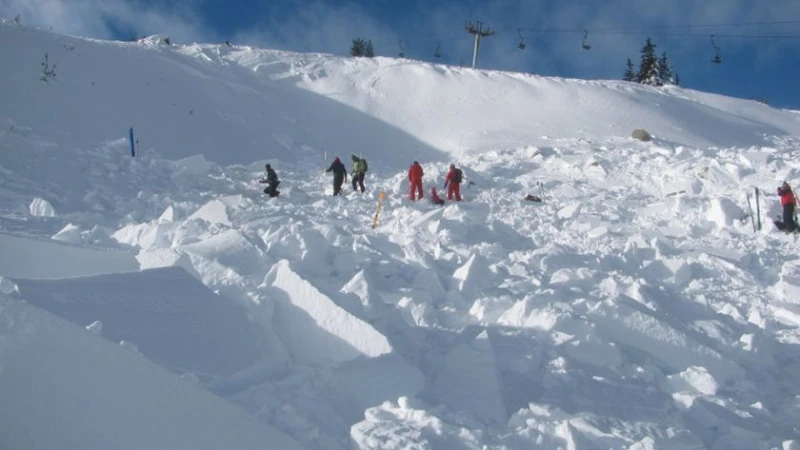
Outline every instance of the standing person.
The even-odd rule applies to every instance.
[[[791,188],[788,183],[784,181],[782,185],[777,189],[777,193],[780,197],[781,204],[783,208],[783,222],[784,226],[783,230],[787,232],[792,232],[798,230],[798,227],[794,220],[794,214],[797,201],[795,196],[793,193]]]
[[[447,190],[447,199],[451,201],[455,195],[456,202],[462,200],[460,193],[460,185],[462,181],[463,176],[463,172],[453,164],[450,164],[449,170],[446,176],[444,186]]]
[[[266,164],[265,168],[266,172],[266,177],[258,181],[261,183],[267,183],[267,187],[263,191],[264,193],[269,195],[270,197],[274,197],[278,196],[280,192],[276,189],[280,183],[276,172],[272,169],[270,164]]]
[[[351,178],[352,182],[353,190],[357,190],[360,186],[360,190],[363,194],[365,190],[364,183],[365,174],[367,170],[367,163],[365,159],[360,158],[353,154],[352,156],[353,166],[351,170]]]
[[[326,171],[326,173],[332,171],[334,176],[333,179],[333,195],[336,196],[341,194],[341,188],[343,183],[347,178],[347,174],[346,167],[341,162],[339,157],[336,157],[331,165]]]
[[[408,179],[410,183],[409,197],[412,201],[416,201],[415,194],[415,190],[418,194],[418,199],[422,199],[424,196],[423,190],[422,179],[424,172],[421,166],[418,161],[414,161],[410,167],[408,173]]]

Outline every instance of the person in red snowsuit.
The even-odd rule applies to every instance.
[[[784,226],[783,230],[787,232],[792,232],[798,230],[798,227],[794,220],[794,214],[797,201],[790,186],[785,182],[777,189],[777,193],[780,197],[781,204],[783,208],[783,220]]]
[[[444,187],[447,188],[447,199],[451,201],[455,195],[456,202],[462,200],[460,192],[460,185],[462,181],[463,173],[460,169],[456,168],[455,164],[451,164],[448,172],[446,176],[445,181]]]
[[[422,179],[424,173],[422,168],[420,164],[415,160],[410,167],[408,173],[408,177],[410,184],[409,197],[412,201],[416,201],[415,194],[415,190],[418,194],[418,199],[422,199],[424,196],[423,192]]]

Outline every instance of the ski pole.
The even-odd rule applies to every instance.
[[[762,227],[760,213],[759,187],[756,187],[755,190],[756,206],[758,229],[760,231]]]

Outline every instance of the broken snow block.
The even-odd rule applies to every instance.
[[[638,140],[647,142],[651,140],[652,138],[650,134],[644,129],[637,129],[632,132],[631,137]]]

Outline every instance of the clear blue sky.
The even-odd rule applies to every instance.
[[[685,87],[749,99],[764,98],[773,106],[800,110],[800,3],[796,0],[649,0],[441,0],[436,2],[379,0],[325,1],[287,0],[185,0],[180,2],[160,0],[0,0],[0,15],[11,19],[19,13],[23,22],[69,34],[101,38],[123,39],[135,34],[167,33],[175,43],[224,41],[287,50],[347,54],[351,40],[356,37],[371,39],[379,56],[397,56],[400,40],[408,58],[454,64],[470,64],[473,40],[463,26],[480,21],[497,32],[483,41],[479,67],[585,79],[619,79],[623,74],[627,57],[637,66],[645,37],[651,36],[659,52],[666,50]],[[712,33],[723,57],[723,64],[713,64]],[[585,28],[588,32],[589,51],[581,48]],[[518,49],[521,32],[526,44],[525,50]],[[433,57],[438,46],[443,57]]]

